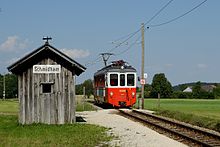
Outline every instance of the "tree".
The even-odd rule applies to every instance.
[[[196,82],[192,89],[194,99],[195,98],[200,98],[202,90],[201,87],[201,82],[199,81],[197,82]]]
[[[144,97],[147,98],[145,97],[150,97],[150,93],[152,90],[152,88],[150,84],[145,84],[144,87]]]
[[[17,97],[18,90],[17,81],[17,76],[13,74],[6,74],[5,77],[5,97],[8,98],[13,98]],[[3,75],[0,75],[0,97],[4,96],[3,95]]]
[[[152,84],[152,88],[151,95],[153,97],[159,97],[159,96],[163,98],[166,98],[171,97],[173,90],[172,92],[172,87],[171,83],[166,79],[168,78],[166,78],[164,73],[158,73],[160,74],[155,74],[153,78]]]
[[[81,84],[77,84],[75,87],[75,91],[76,95],[82,95],[83,93],[83,85]]]
[[[181,86],[180,84],[180,91],[184,91],[187,87],[187,85],[186,84],[182,84]]]
[[[94,90],[93,85],[93,81],[90,79],[87,80],[86,79],[82,85],[84,88],[85,86],[85,93],[88,98],[92,95]]]
[[[18,83],[17,76],[13,74],[6,74],[5,80],[6,84],[6,97],[9,98],[13,98],[17,97],[18,89]]]
[[[214,96],[216,99],[220,98],[220,86],[219,86],[215,88],[214,87],[213,92]]]
[[[0,74],[0,98],[4,97],[3,96],[3,75]]]

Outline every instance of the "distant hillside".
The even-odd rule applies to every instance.
[[[178,84],[180,85],[173,86],[173,90],[176,91],[181,91],[188,87],[193,87],[196,83],[197,82],[192,82],[193,83]],[[211,83],[201,82],[201,86],[206,85],[216,85],[214,86],[220,85],[220,83]]]

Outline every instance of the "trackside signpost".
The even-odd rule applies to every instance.
[[[141,79],[140,81],[141,85],[145,85],[146,81],[145,83],[145,79]]]
[[[147,79],[148,78],[148,74],[146,73],[144,73],[144,78]]]

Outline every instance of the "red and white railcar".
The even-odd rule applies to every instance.
[[[98,71],[94,74],[94,97],[96,102],[102,104],[104,103],[112,105],[116,107],[129,107],[133,106],[136,102],[136,73],[136,69],[131,66],[128,65],[122,60],[118,61],[114,61],[111,65],[105,67]]]

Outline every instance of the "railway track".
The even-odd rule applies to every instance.
[[[158,116],[157,116],[153,114],[143,112],[135,110],[129,110],[119,109],[119,112],[123,115],[141,122],[148,125],[148,126],[153,127],[153,129],[158,131],[161,133],[171,135],[176,137],[173,138],[178,138],[178,141],[182,142],[190,146],[195,146],[220,147],[220,135],[203,130],[196,127],[191,126],[178,122]]]

